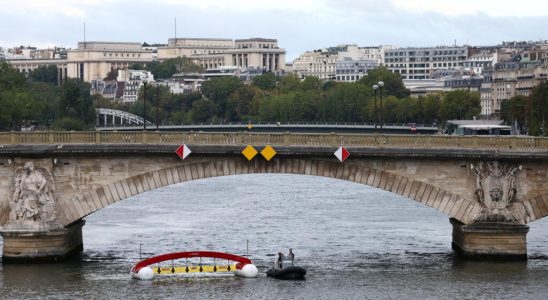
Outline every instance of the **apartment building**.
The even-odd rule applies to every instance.
[[[498,118],[500,111],[502,102],[511,98],[517,95],[529,96],[533,88],[542,82],[548,80],[548,65],[540,62],[523,63],[515,61],[497,63],[488,76],[485,76],[481,88],[481,97],[482,115]]]
[[[118,82],[124,82],[124,87],[123,94],[121,98],[123,102],[133,102],[137,101],[138,97],[138,93],[143,84],[144,79],[149,83],[154,83],[154,76],[149,71],[143,70],[126,70],[118,70],[118,74],[117,79]]]
[[[327,49],[323,49],[321,50],[309,51],[302,54],[296,59],[293,62],[293,72],[300,78],[304,78],[309,76],[313,76],[321,79],[330,80],[336,80],[336,63],[338,59],[338,52]]]
[[[458,47],[449,47],[441,46],[439,47],[409,48],[396,48],[384,50],[384,64],[391,72],[400,74],[403,79],[427,79],[432,78],[432,74],[438,70],[448,70],[452,69],[463,68],[468,55],[466,46]]]
[[[373,60],[355,59],[348,57],[343,57],[336,62],[336,81],[345,82],[355,82],[361,79],[362,77],[367,76],[369,70],[378,68],[377,62]]]
[[[323,79],[351,82],[356,81],[366,75],[368,70],[376,68],[383,64],[384,54],[385,49],[390,49],[392,46],[366,47],[359,47],[356,45],[342,45],[340,46],[332,47],[318,50],[305,52],[293,61],[293,71],[301,78],[309,76],[314,76]]]

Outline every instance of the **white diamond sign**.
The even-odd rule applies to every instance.
[[[177,148],[176,152],[179,157],[184,160],[192,151],[184,144],[183,144]]]
[[[343,146],[340,146],[336,151],[334,154],[340,162],[342,162],[346,160],[350,154]]]

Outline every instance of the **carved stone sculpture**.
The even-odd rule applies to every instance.
[[[476,165],[472,165],[471,168],[476,174],[476,192],[477,200],[482,204],[483,208],[479,214],[475,217],[475,222],[518,222],[517,218],[511,212],[508,208],[514,200],[517,191],[516,180],[516,171],[521,170],[521,166],[515,166],[495,161],[491,162],[481,162]]]
[[[38,223],[43,226],[49,221],[56,218],[54,212],[54,201],[52,189],[53,183],[48,182],[46,175],[51,179],[51,174],[46,169],[42,168],[40,170],[36,169],[33,162],[26,162],[24,167],[16,170],[15,174],[15,190],[10,203],[10,223],[15,223],[21,225],[34,225]]]

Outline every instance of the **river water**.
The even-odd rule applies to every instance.
[[[74,299],[336,299],[546,299],[548,292],[548,220],[533,222],[528,236],[529,258],[528,262],[506,263],[464,261],[453,257],[451,247],[451,228],[447,216],[413,201],[387,192],[361,185],[327,178],[295,175],[256,174],[210,178],[171,186],[145,193],[110,206],[89,216],[84,227],[84,251],[79,258],[62,264],[36,265],[0,265],[0,299],[31,299],[35,298]],[[260,271],[259,277],[252,279],[215,275],[157,277],[152,281],[141,281],[130,278],[129,269],[139,258],[139,245],[142,244],[143,256],[179,251],[212,250],[244,255],[246,251],[246,241],[249,241],[249,255]],[[273,263],[275,253],[282,251],[286,253],[289,247],[294,249],[297,263],[309,270],[305,281],[280,281],[266,277],[264,273]]]

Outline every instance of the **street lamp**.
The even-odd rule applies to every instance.
[[[142,82],[144,86],[144,90],[143,107],[143,130],[146,131],[146,86],[148,82],[148,81],[146,78],[142,80]]]
[[[377,91],[379,87],[376,83],[374,86],[373,84],[374,94],[374,127],[376,133],[377,131],[378,113],[377,108]]]
[[[382,135],[383,129],[383,116],[382,112],[383,102],[383,94],[382,90],[383,90],[384,83],[383,81],[379,81],[378,83],[380,96],[380,131]]]
[[[156,130],[159,131],[159,86],[160,85],[156,84]]]

